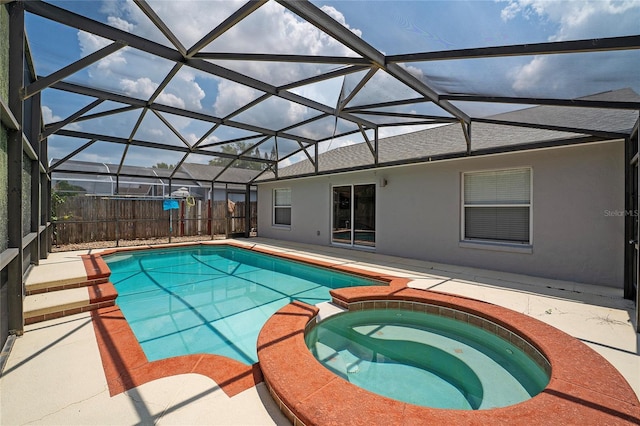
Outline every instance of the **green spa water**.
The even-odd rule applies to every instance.
[[[323,320],[305,336],[306,343],[315,357],[328,369],[357,386],[387,397],[413,404],[437,408],[468,410],[487,409],[512,405],[526,400],[541,392],[549,382],[549,378],[543,369],[521,350],[498,336],[473,325],[447,317],[405,310],[390,309],[386,310],[367,310],[342,313]]]
[[[104,257],[112,273],[110,278],[118,292],[117,304],[127,320],[149,361],[190,354],[207,353],[222,355],[250,365],[257,362],[257,337],[266,320],[280,308],[295,300],[313,304],[330,300],[329,289],[367,285],[380,285],[380,282],[229,246],[199,246],[186,248],[158,249],[117,253]]]

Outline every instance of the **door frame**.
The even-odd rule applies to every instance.
[[[357,186],[373,186],[375,193],[374,212],[375,216],[374,221],[374,235],[377,235],[378,209],[377,184],[374,182],[364,182],[360,183],[332,184],[330,190],[330,229],[329,233],[330,237],[330,244],[334,246],[355,248],[369,250],[375,250],[376,246],[376,240],[374,239],[373,245],[368,245],[356,244],[354,222],[355,210],[354,206],[355,188]],[[350,219],[349,217],[351,237],[350,243],[335,242],[333,237],[334,225],[334,189],[338,187],[350,187]]]

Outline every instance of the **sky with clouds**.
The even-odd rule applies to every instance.
[[[595,0],[413,1],[314,1],[314,4],[386,55],[477,47],[635,35],[640,34],[640,0]],[[403,66],[439,92],[486,94],[505,96],[577,97],[612,89],[631,87],[640,93],[637,65],[640,61],[638,53],[607,52],[586,54],[408,63]],[[276,3],[268,2],[205,48],[201,52],[227,52],[357,56],[354,52]],[[72,76],[67,80],[145,100],[151,96],[172,68],[174,64],[131,48],[124,48]],[[155,102],[224,118],[263,93],[258,90],[183,66]],[[111,43],[94,35],[56,24],[36,16],[27,15],[27,30],[38,74],[46,75]],[[234,12],[245,1],[147,1],[187,49]],[[167,46],[174,47],[132,1],[96,1],[58,1],[54,4]],[[333,65],[217,61],[220,65],[275,85],[286,84],[340,67]],[[278,130],[298,121],[314,117],[318,112],[296,103],[273,97],[233,118],[258,126]],[[89,98],[48,90],[43,95],[43,112],[45,123],[59,121],[91,102]],[[72,124],[65,129],[98,131],[118,137],[129,137],[141,112],[135,111],[116,117],[103,117]],[[362,73],[345,79],[339,78],[292,91],[334,108],[343,86],[354,85]],[[148,111],[135,135],[136,139],[185,145],[157,116]],[[165,119],[192,145],[206,135],[211,125],[182,117],[166,115]],[[353,104],[365,104],[373,99],[392,100],[403,88],[395,88],[385,93],[379,89],[388,77],[378,72],[369,87],[353,99]],[[79,154],[75,159],[118,163],[124,149],[99,141],[88,152]],[[182,156],[158,151],[131,150],[125,164],[150,165],[148,161],[174,163]],[[87,141],[55,136],[50,139],[50,156],[59,158]],[[336,120],[324,120],[300,130],[301,136],[312,138],[332,135]],[[250,136],[249,132],[222,126],[202,143],[213,143],[235,137]],[[351,136],[322,144],[333,148],[363,140]],[[388,136],[407,129],[392,127],[381,131],[380,136]],[[418,107],[404,107],[403,112],[431,113]],[[124,106],[106,101],[100,108],[105,110]]]

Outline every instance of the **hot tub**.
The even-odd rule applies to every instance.
[[[321,321],[306,334],[305,341],[314,357],[326,368],[356,386],[387,397],[413,404],[429,407],[466,410],[487,409],[512,405],[527,400],[541,392],[549,382],[550,365],[544,357],[525,341],[515,336],[505,339],[482,326],[483,319],[477,317],[471,321],[466,313],[464,321],[455,319],[459,312],[431,305],[429,309],[432,313],[402,309],[362,310],[342,313]],[[538,352],[534,359],[528,353]]]

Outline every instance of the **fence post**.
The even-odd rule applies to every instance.
[[[180,202],[179,207],[180,205],[179,214],[179,236],[184,236],[185,232],[185,214],[186,206],[185,201],[183,198]]]
[[[115,229],[116,247],[119,247],[119,221],[120,211],[119,207],[120,207],[118,194],[119,196],[119,175],[116,175],[116,197],[115,202],[116,200],[115,213]]]
[[[212,215],[212,201],[210,198],[207,202],[207,234],[209,234],[213,241],[213,236]]]
[[[225,198],[224,203],[225,207],[224,209],[225,213],[224,218],[225,216],[225,238],[229,238],[230,230],[230,214],[228,206],[229,199],[228,196],[228,184],[225,184]]]
[[[251,189],[248,183],[245,188],[245,238],[250,238],[251,218],[251,193],[250,189]]]

